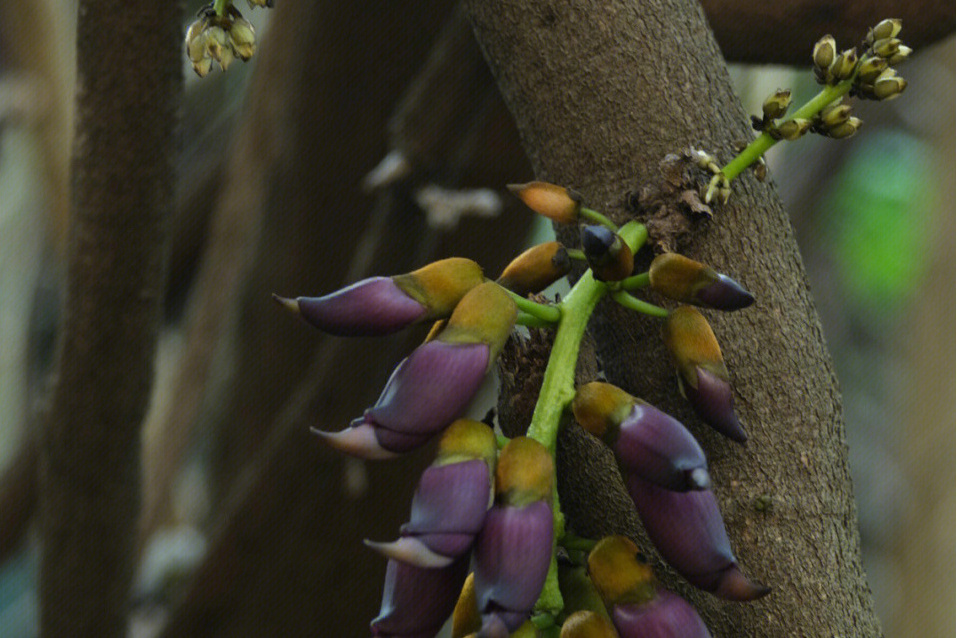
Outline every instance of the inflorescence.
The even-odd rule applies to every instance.
[[[715,335],[699,307],[731,312],[749,307],[756,300],[741,284],[701,263],[672,252],[655,256],[647,272],[634,273],[634,256],[647,240],[647,228],[634,220],[619,227],[569,189],[540,181],[508,187],[532,210],[560,224],[579,225],[582,249],[569,249],[554,241],[535,246],[513,260],[495,282],[487,278],[478,263],[462,258],[443,259],[404,275],[369,278],[322,297],[275,298],[280,304],[323,332],[343,336],[387,335],[421,322],[434,322],[427,339],[396,367],[376,403],[340,432],[315,431],[327,445],[352,456],[376,460],[394,458],[439,437],[437,456],[418,481],[409,518],[394,542],[365,542],[388,559],[381,611],[371,624],[373,636],[433,636],[451,615],[454,637],[559,636],[566,638],[657,636],[700,638],[711,635],[691,604],[658,586],[651,567],[628,538],[583,539],[566,530],[560,508],[554,459],[558,429],[568,418],[611,448],[643,526],[664,560],[695,587],[725,600],[748,602],[772,591],[744,575],[732,550],[714,493],[704,450],[681,422],[625,390],[598,380],[575,386],[575,364],[588,321],[599,300],[608,296],[624,307],[660,320],[663,341],[672,358],[679,391],[702,421],[733,441],[743,443],[748,435],[735,413],[731,379]],[[809,130],[834,137],[847,137],[861,126],[840,101],[845,93],[878,100],[897,96],[906,85],[889,66],[911,53],[897,38],[901,22],[887,19],[869,31],[860,56],[854,48],[840,53],[828,35],[814,47],[814,71],[825,90],[783,122],[791,94],[781,89],[767,99],[753,125],[762,135],[722,169],[704,152],[692,151],[693,160],[714,174],[706,198],[728,199],[731,180],[779,139],[795,139]],[[550,328],[556,330],[539,397],[525,436],[507,439],[484,423],[462,417],[516,325]],[[569,273],[574,260],[584,261],[588,267],[561,302],[539,303],[528,298]],[[202,15],[197,33],[221,46],[222,19],[239,21],[230,4],[225,12]],[[681,304],[670,311],[633,295],[644,288]],[[206,41],[200,61],[221,60]]]

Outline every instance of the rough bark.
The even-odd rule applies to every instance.
[[[73,210],[65,304],[57,362],[58,377],[40,444],[40,634],[54,636],[122,636],[126,632],[136,516],[139,499],[139,432],[149,397],[165,279],[167,224],[173,189],[173,136],[181,79],[179,4],[136,0],[79,3],[77,127],[74,149]]]
[[[678,394],[656,322],[626,312],[607,302],[600,306],[593,325],[599,355],[608,379],[679,417],[693,428],[708,451],[715,487],[736,553],[746,572],[775,588],[769,598],[747,605],[725,603],[691,590],[666,569],[662,579],[692,599],[716,636],[880,635],[860,560],[856,515],[848,471],[839,392],[788,219],[770,183],[761,184],[748,174],[735,182],[732,202],[693,227],[686,253],[738,278],[760,299],[753,308],[729,315],[707,313],[722,344],[735,388],[738,411],[751,437],[744,448],[706,431]],[[746,115],[735,99],[724,62],[698,4],[681,0],[577,3],[555,0],[531,5],[499,1],[466,3],[475,31],[514,117],[538,177],[579,189],[589,203],[621,219],[647,216],[628,194],[660,181],[659,160],[693,143],[730,160],[732,142],[750,137]],[[641,535],[624,513],[607,510],[620,500],[597,502],[566,491],[566,498],[591,504],[568,515],[573,526],[593,532],[613,532],[606,520],[623,521],[632,537]],[[559,470],[606,486],[620,486],[617,477],[580,460]]]

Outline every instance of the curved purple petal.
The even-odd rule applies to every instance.
[[[373,425],[376,439],[380,446],[385,449],[395,453],[402,453],[407,452],[422,446],[431,438],[431,434],[406,434],[390,430],[379,426]],[[363,423],[359,418],[353,422],[353,426],[361,426]]]
[[[680,597],[665,590],[659,590],[656,598],[645,604],[616,605],[612,611],[612,620],[622,638],[712,638],[710,633],[703,621],[692,606]]]
[[[692,406],[699,417],[718,432],[735,441],[743,443],[747,440],[747,435],[743,429],[733,409],[733,392],[729,383],[699,366],[696,368],[698,385],[696,389],[688,384],[684,384],[685,393]]]
[[[476,541],[475,556],[475,589],[478,608],[483,613],[497,613],[512,632],[518,627],[533,607],[542,589],[551,559],[553,526],[551,506],[546,501],[538,501],[522,508],[503,506],[495,506],[488,512],[484,526]]]
[[[707,469],[707,462],[702,449],[690,432],[677,420],[649,404],[637,403],[619,427],[618,437],[612,448],[626,473],[636,474],[649,481],[669,490],[681,491],[707,489],[710,484]]]
[[[378,439],[376,428],[367,424],[361,424],[355,427],[350,427],[338,432],[326,432],[313,428],[312,432],[319,436],[325,443],[336,450],[355,457],[367,460],[383,460],[395,458],[400,450],[391,450],[382,445]]]
[[[482,458],[440,466],[430,466],[422,474],[412,501],[410,521],[402,527],[402,534],[432,534],[446,532],[476,534],[481,530],[489,504],[491,488],[491,479],[488,466]]]
[[[434,636],[451,614],[466,577],[469,561],[467,554],[448,567],[440,569],[425,569],[392,560],[388,561],[380,615],[371,622],[372,636],[389,637]]]
[[[695,299],[701,304],[715,309],[729,311],[741,309],[752,305],[755,300],[754,296],[733,279],[725,275],[716,273],[717,280],[695,291]]]
[[[355,283],[343,289],[322,297],[298,297],[297,301],[300,314],[309,323],[330,334],[342,336],[362,336],[383,335],[395,332],[423,318],[427,312],[427,308],[407,295],[389,277],[373,277]]]
[[[353,422],[354,425],[364,422],[407,435],[433,435],[448,425],[464,411],[480,387],[485,375],[489,359],[489,347],[484,344],[450,344],[438,341],[431,341],[419,347],[397,366],[376,404],[367,410],[363,418]],[[386,445],[381,437],[379,442]]]

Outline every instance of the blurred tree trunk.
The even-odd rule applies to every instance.
[[[57,376],[48,417],[41,432],[39,454],[39,515],[41,546],[39,577],[40,634],[50,636],[121,636],[126,634],[133,567],[134,533],[140,494],[139,466],[140,428],[149,400],[166,271],[169,215],[173,191],[174,132],[181,85],[181,63],[178,52],[180,14],[177,2],[130,1],[80,2],[78,14],[77,128],[74,145],[73,194],[66,294],[57,360]]]
[[[684,234],[659,234],[659,240],[738,278],[760,301],[751,309],[730,315],[709,314],[731,371],[739,412],[751,438],[743,448],[706,431],[678,395],[656,323],[605,303],[593,323],[599,357],[609,379],[691,424],[708,450],[717,493],[735,551],[746,572],[775,589],[766,599],[745,605],[727,603],[691,590],[668,570],[663,580],[692,599],[716,636],[880,635],[861,564],[855,507],[851,490],[838,389],[788,219],[772,187],[746,175],[734,184],[731,203],[718,209],[713,220],[686,226]],[[681,0],[573,3],[555,0],[528,6],[499,1],[466,3],[477,35],[519,128],[537,176],[580,190],[591,205],[607,210],[617,219],[649,219],[654,213],[636,193],[645,186],[661,186],[660,160],[693,144],[729,161],[734,141],[751,138],[746,115],[734,96],[725,65],[698,3]],[[640,536],[632,514],[615,510],[620,499],[593,501],[594,489],[620,484],[613,469],[594,463],[569,465],[560,458],[561,471],[574,475],[563,497],[572,526],[592,534],[618,532]],[[579,456],[566,445],[564,459]],[[678,209],[666,196],[659,204]]]

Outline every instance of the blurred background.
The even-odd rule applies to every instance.
[[[531,177],[513,129],[480,58],[446,24],[447,2],[384,3],[375,20],[348,7],[330,9],[334,20],[318,21],[315,10],[290,3],[289,11],[243,11],[256,27],[259,50],[251,62],[198,79],[183,56],[187,92],[183,106],[167,312],[152,408],[143,434],[144,507],[132,635],[260,634],[282,622],[315,627],[333,607],[345,626],[360,626],[376,614],[384,563],[360,546],[359,538],[387,538],[404,518],[415,477],[430,458],[427,450],[383,467],[340,458],[319,448],[308,436],[308,426],[336,429],[374,400],[395,362],[422,334],[352,342],[324,338],[276,310],[268,294],[321,294],[373,272],[398,273],[451,253],[474,258],[494,274],[542,229],[501,194],[501,185]],[[775,147],[768,159],[771,174],[790,212],[843,391],[848,440],[867,571],[887,636],[954,636],[955,425],[955,191],[955,49],[953,36],[918,52],[901,70],[910,85],[901,100],[854,104],[865,129],[849,141],[808,138]],[[36,635],[36,540],[30,526],[37,465],[32,443],[51,359],[67,232],[74,56],[75,3],[67,0],[0,4],[0,506],[0,636]],[[753,113],[775,88],[792,87],[798,105],[818,91],[807,69],[733,65],[732,71],[742,102]],[[456,99],[439,101],[430,93],[437,81],[462,87]],[[311,607],[288,593],[295,589],[317,593]],[[447,58],[462,60],[448,77]]]

